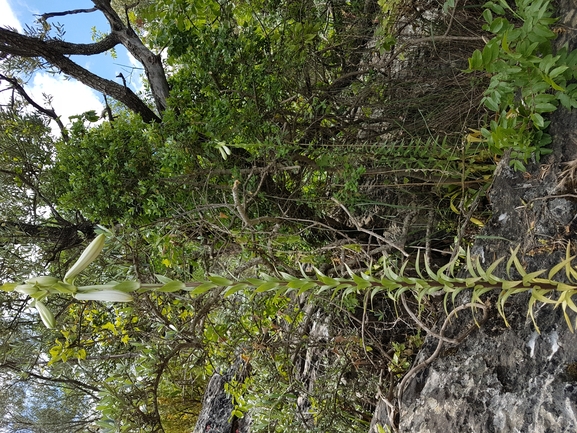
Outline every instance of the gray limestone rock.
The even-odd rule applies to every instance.
[[[538,312],[536,317],[541,333],[537,332],[531,322],[518,315],[510,320],[512,327],[507,329],[499,316],[495,315],[477,332],[469,337],[457,349],[449,348],[427,369],[418,374],[405,392],[400,417],[400,432],[470,432],[481,433],[496,432],[573,433],[577,430],[577,336],[569,331],[561,312],[545,307]],[[425,347],[419,356],[420,360],[429,357],[437,343]],[[527,307],[526,299],[515,300],[514,309],[521,311]]]
[[[540,334],[527,316],[528,298],[523,296],[510,297],[506,311],[511,327],[506,327],[502,318],[493,309],[487,322],[457,347],[446,347],[440,356],[413,378],[403,396],[400,414],[399,431],[415,433],[462,432],[489,433],[577,433],[577,336],[569,330],[561,310],[537,306],[535,314]],[[486,267],[497,258],[506,255],[512,247],[519,245],[519,256],[528,270],[549,269],[564,259],[567,242],[577,245],[575,185],[560,183],[567,162],[577,159],[577,113],[559,109],[552,117],[553,154],[547,159],[532,165],[526,173],[514,173],[505,163],[501,166],[489,195],[493,209],[493,217],[484,230],[484,237],[476,242],[473,250]],[[416,362],[421,362],[432,354],[437,344],[435,338],[428,338]],[[470,323],[470,316],[460,314],[448,335],[456,335]],[[569,19],[577,15],[574,1],[564,0],[559,2],[560,11],[568,12]],[[575,33],[563,35],[563,41],[575,48]],[[568,313],[575,326],[575,313]],[[505,268],[502,264],[498,269],[502,276]]]
[[[201,412],[198,419],[193,433],[250,433],[250,417],[247,413],[241,420],[231,415],[234,408],[231,398],[225,391],[225,383],[235,377],[242,379],[248,373],[245,362],[239,360],[223,375],[216,373],[212,376],[205,391]]]

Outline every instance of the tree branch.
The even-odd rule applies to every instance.
[[[41,106],[37,103],[28,95],[24,89],[18,82],[15,78],[10,77],[0,74],[0,80],[4,80],[10,83],[13,89],[14,89],[31,105],[37,110],[42,113],[49,117],[57,123],[61,132],[64,141],[68,141],[68,134],[60,118],[53,109],[48,109]]]
[[[43,376],[34,372],[25,370],[20,368],[16,362],[8,361],[0,365],[0,369],[5,368],[9,369],[17,373],[23,373],[38,380],[69,385],[81,391],[94,397],[94,396],[90,391],[99,393],[100,389],[96,387],[79,381],[74,379],[62,378],[56,378]]]
[[[72,43],[55,39],[46,41],[47,45],[56,50],[62,54],[71,55],[91,55],[103,53],[113,48],[120,43],[120,41],[116,34],[112,33],[99,41],[93,43],[87,44]]]
[[[51,50],[64,55],[93,55],[105,52],[113,48],[121,42],[116,34],[111,33],[100,41],[88,44],[80,44],[54,39],[44,41],[38,38],[21,34],[4,28],[0,28],[0,50],[1,52],[24,57],[42,57],[41,51],[44,46]],[[35,55],[31,56],[30,53],[31,47],[34,47]]]
[[[75,14],[86,13],[90,13],[98,10],[95,6],[94,8],[88,9],[80,9],[72,10],[61,12],[57,12],[45,13],[39,16],[40,19],[45,21],[46,20],[53,17],[59,16],[63,16]]]
[[[166,101],[169,95],[169,88],[164,69],[160,55],[155,54],[148,49],[142,42],[137,34],[129,25],[125,25],[123,21],[112,7],[110,0],[91,0],[94,4],[105,16],[111,27],[111,33],[115,34],[119,37],[120,42],[144,67],[146,75],[158,112],[161,113],[166,109]]]
[[[0,169],[0,174],[6,174],[13,177],[18,179],[24,184],[34,191],[35,194],[49,207],[52,214],[57,221],[65,224],[69,224],[69,222],[63,218],[55,208],[52,202],[42,194],[38,186],[24,175],[11,170],[4,169]]]
[[[57,44],[22,35],[0,27],[0,52],[23,57],[41,57],[64,73],[76,79],[82,83],[100,92],[105,93],[123,103],[131,110],[141,115],[145,122],[160,121],[159,117],[131,90],[122,86],[114,81],[105,79],[94,74],[72,61],[59,49]]]

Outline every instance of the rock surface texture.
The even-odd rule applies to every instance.
[[[231,397],[225,392],[225,383],[230,382],[234,378],[242,378],[247,373],[244,367],[244,363],[238,361],[223,375],[216,373],[211,377],[204,395],[201,412],[198,419],[193,433],[250,433],[250,415],[240,419],[232,415],[234,407]]]
[[[531,322],[524,319],[522,313],[510,318],[512,328],[505,328],[501,317],[493,316],[478,332],[467,339],[455,350],[450,348],[442,353],[430,368],[420,373],[405,392],[401,415],[400,432],[533,432],[537,433],[556,432],[577,432],[577,336],[570,333],[561,314],[550,309],[542,309],[537,316],[541,334],[535,331]],[[421,360],[430,355],[436,346],[436,342],[423,350]],[[519,300],[512,308],[522,312],[527,304]]]
[[[399,431],[416,433],[437,432],[503,432],[544,433],[577,432],[577,335],[570,332],[561,311],[537,306],[535,316],[540,332],[536,330],[527,314],[528,302],[523,296],[512,298],[506,310],[511,327],[507,327],[493,307],[488,320],[457,347],[446,345],[440,356],[410,382],[402,398]],[[561,109],[552,116],[553,154],[529,168],[528,173],[514,173],[503,163],[490,192],[493,215],[483,234],[487,237],[478,241],[473,250],[486,267],[496,259],[507,254],[511,247],[521,245],[518,256],[529,271],[549,269],[564,258],[567,241],[577,247],[577,174],[566,171],[577,158],[577,113]],[[570,29],[577,27],[576,1],[559,1],[558,6],[562,17],[561,22]],[[470,315],[459,314],[447,336],[455,335],[470,324]],[[427,341],[416,362],[426,360],[436,348],[437,340],[431,338]],[[575,49],[575,30],[568,30],[560,39]],[[575,314],[569,313],[574,323]]]

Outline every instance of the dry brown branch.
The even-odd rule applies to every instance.
[[[355,219],[346,207],[335,198],[333,196],[332,200],[343,209],[355,226],[357,230],[367,234],[374,237],[379,240],[380,240],[389,246],[397,250],[403,254],[403,256],[408,257],[409,255],[404,249],[403,247],[398,245],[394,242],[393,242],[378,234],[370,230],[361,227],[357,220]]]
[[[45,21],[46,20],[53,17],[67,16],[68,15],[84,13],[90,13],[99,10],[95,7],[88,9],[79,9],[71,10],[60,12],[54,12],[44,13],[40,15],[37,15],[40,19]]]

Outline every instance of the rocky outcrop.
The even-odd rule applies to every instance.
[[[577,431],[577,336],[570,331],[561,310],[537,306],[535,316],[540,334],[527,316],[528,298],[520,296],[511,299],[506,309],[511,327],[507,327],[501,317],[492,309],[491,315],[481,328],[456,347],[447,346],[433,362],[415,376],[402,396],[399,431],[416,433],[441,432],[468,432],[483,433],[496,432],[573,433]],[[577,113],[560,110],[552,116],[553,154],[547,159],[535,164],[525,173],[515,173],[503,163],[489,195],[493,209],[493,217],[486,227],[483,239],[478,240],[473,251],[486,265],[506,254],[512,246],[520,245],[519,256],[528,270],[549,269],[564,258],[567,242],[577,246],[575,173],[566,171],[574,166],[566,163],[577,159]],[[427,359],[436,348],[437,340],[430,337],[418,357],[417,363]],[[558,4],[566,13],[564,20],[569,27],[575,13],[574,2],[562,1]],[[459,314],[448,334],[456,334],[470,323],[470,317]],[[574,35],[567,31],[561,38],[574,47]],[[575,326],[575,313],[568,313]]]
[[[400,421],[400,431],[425,433],[432,432],[533,432],[537,433],[577,431],[577,336],[569,331],[560,311],[543,308],[536,315],[541,333],[536,332],[530,320],[526,320],[521,313],[510,318],[511,328],[506,328],[502,319],[495,315],[475,334],[466,339],[459,347],[446,349],[431,366],[417,375],[404,395]],[[436,342],[431,342],[418,357],[425,360],[436,347]],[[527,308],[526,299],[515,301],[514,310],[521,312]]]
[[[233,379],[239,380],[243,380],[244,375],[248,373],[246,364],[239,360],[224,374],[215,373],[211,378],[205,391],[201,412],[198,419],[193,433],[250,433],[250,417],[247,415],[240,419],[232,415],[234,408],[232,400],[225,390],[225,384]]]

